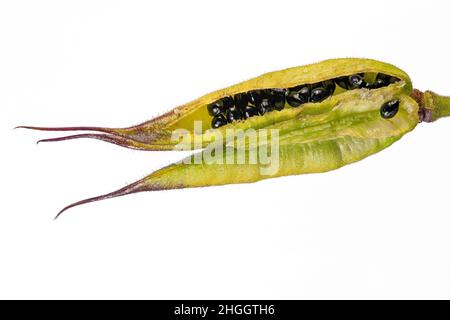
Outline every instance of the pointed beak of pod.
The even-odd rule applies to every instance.
[[[166,150],[171,148],[170,141],[164,131],[144,130],[139,126],[128,128],[114,128],[92,127],[45,127],[23,126],[19,126],[15,128],[17,129],[21,128],[26,129],[45,131],[84,131],[83,133],[47,139],[38,140],[37,143],[46,142],[53,142],[84,138],[100,140],[128,148],[142,150]]]

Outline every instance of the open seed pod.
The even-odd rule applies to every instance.
[[[443,97],[428,91],[424,93],[413,89],[409,75],[390,64],[368,59],[347,58],[328,60],[314,64],[268,73],[241,83],[211,93],[178,107],[163,115],[138,125],[125,128],[79,127],[48,128],[40,127],[24,127],[37,130],[66,131],[82,130],[92,132],[41,141],[57,141],[80,138],[95,138],[125,147],[142,150],[181,150],[204,149],[202,151],[149,175],[141,180],[114,192],[75,203],[62,210],[84,203],[142,191],[146,191],[252,182],[263,179],[287,175],[328,171],[362,159],[389,146],[415,127],[421,121],[430,122],[450,114],[450,98]],[[249,130],[256,134],[256,138],[248,136]],[[264,156],[260,149],[271,150]]]

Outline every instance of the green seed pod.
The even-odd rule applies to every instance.
[[[409,75],[390,64],[368,59],[347,58],[329,60],[314,64],[268,73],[224,89],[213,92],[142,124],[122,129],[94,127],[66,127],[60,128],[26,127],[32,129],[56,131],[87,130],[102,133],[86,133],[41,141],[57,141],[79,138],[95,138],[130,148],[142,150],[182,150],[203,149],[203,151],[155,172],[140,180],[115,192],[74,203],[62,210],[84,203],[142,191],[146,191],[252,182],[268,178],[297,174],[329,171],[362,159],[387,147],[413,129],[421,121],[430,122],[450,114],[450,99],[428,91],[424,93],[413,89]]]

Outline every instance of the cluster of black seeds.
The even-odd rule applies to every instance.
[[[400,79],[383,74],[378,74],[374,82],[370,84],[364,80],[364,74],[356,74],[348,76],[342,77],[313,84],[307,84],[285,89],[281,88],[254,90],[225,97],[212,103],[207,106],[208,112],[213,118],[211,123],[213,128],[217,128],[237,120],[245,120],[252,116],[263,115],[274,110],[280,111],[285,107],[286,103],[292,107],[297,107],[304,103],[313,102],[313,103],[320,102],[333,94],[337,85],[344,89],[348,90],[364,88],[371,89],[381,88],[399,80]]]
[[[212,124],[212,128],[217,128],[231,122],[242,119],[244,120],[257,115],[261,115],[274,110],[282,110],[285,106],[287,89],[265,89],[263,90],[255,90],[244,93],[237,94],[232,97],[225,97],[207,106],[208,112],[213,117]]]
[[[364,79],[364,73],[359,73],[361,74],[356,74],[348,76],[341,77],[334,79],[335,83],[344,89],[350,90],[355,89],[364,88],[371,89],[375,89],[387,86],[392,83],[396,82],[400,79],[381,73],[377,74],[375,81],[372,83],[366,82]]]

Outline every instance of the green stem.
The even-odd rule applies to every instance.
[[[450,97],[442,96],[435,93],[431,91],[427,91],[423,93],[422,101],[425,117],[423,120],[427,122],[431,122],[443,117],[450,116]]]

